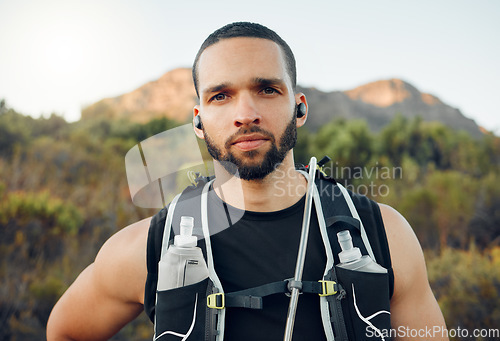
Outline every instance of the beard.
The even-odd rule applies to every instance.
[[[292,119],[287,126],[277,145],[276,140],[273,134],[257,126],[252,126],[248,128],[242,128],[227,139],[224,145],[225,153],[217,146],[212,139],[203,128],[206,146],[209,153],[215,160],[219,161],[224,168],[231,174],[245,180],[261,180],[276,169],[277,166],[281,164],[288,152],[296,145],[297,137],[296,114]],[[245,160],[254,160],[261,154],[256,150],[243,152],[243,157],[239,158],[230,151],[231,141],[233,141],[241,135],[249,134],[250,133],[258,133],[263,135],[268,138],[271,143],[270,149],[265,153],[261,162],[256,164]]]

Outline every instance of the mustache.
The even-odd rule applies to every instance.
[[[228,138],[224,144],[226,149],[229,149],[235,140],[237,139],[241,136],[246,135],[252,133],[258,133],[270,139],[270,141],[274,144],[275,142],[275,138],[273,134],[266,130],[254,125],[254,126],[242,128]]]

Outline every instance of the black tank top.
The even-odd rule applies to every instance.
[[[232,292],[294,277],[296,261],[301,231],[305,197],[289,208],[275,212],[245,212],[242,218],[231,227],[211,237],[215,268],[225,292]],[[283,294],[278,294],[265,297],[263,303],[263,310],[228,308],[226,314],[225,340],[279,340],[283,338],[290,298]],[[321,320],[318,295],[302,294],[299,299],[293,335],[295,340],[326,340]],[[303,280],[315,281],[322,278],[326,262],[326,256],[318,225],[317,217],[314,213],[310,227],[310,231],[303,275]]]

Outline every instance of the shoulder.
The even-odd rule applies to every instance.
[[[405,218],[396,210],[390,206],[383,204],[379,204],[382,217],[386,231],[394,273],[395,280],[394,289],[394,298],[398,299],[398,296],[403,295],[410,290],[414,290],[414,286],[423,284],[427,285],[427,275],[423,253],[419,242],[412,228]]]
[[[116,233],[106,241],[97,255],[94,264],[94,274],[102,289],[107,292],[114,295],[124,295],[119,298],[128,301],[143,303],[144,284],[147,276],[146,263],[146,248],[149,228],[152,218],[149,217],[126,227]],[[117,286],[122,288],[125,282],[129,290],[116,290]]]
[[[410,225],[402,215],[394,209],[386,205],[380,205],[381,213],[387,233],[394,273],[394,293],[391,299],[391,322],[392,328],[397,329],[402,326],[411,330],[436,329],[443,330],[446,326],[442,313],[430,287],[423,253],[417,238]],[[436,335],[432,340],[448,340],[447,337]]]
[[[402,250],[406,256],[410,252],[412,253],[408,255],[419,256],[423,254],[417,238],[412,228],[405,218],[395,209],[390,206],[383,204],[378,204],[380,209],[381,215],[385,226],[389,244],[392,252],[394,249],[394,257],[401,256],[401,252]],[[394,259],[399,262],[400,259]]]

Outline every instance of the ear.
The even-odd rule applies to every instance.
[[[297,122],[297,127],[300,127],[304,125],[307,119],[308,115],[308,105],[306,97],[303,93],[299,93],[295,94],[295,104],[297,105],[301,103],[304,103],[306,107],[306,114],[302,117],[297,119],[296,124]]]
[[[204,134],[202,129],[196,127],[194,121],[194,117],[199,116],[200,114],[200,109],[199,105],[195,105],[193,109],[193,128],[194,132],[198,138],[203,139],[204,139]]]

